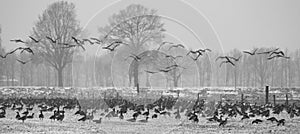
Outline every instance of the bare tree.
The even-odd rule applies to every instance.
[[[4,68],[3,70],[4,66],[4,61],[3,63],[2,59],[0,59],[0,81],[2,79],[3,75],[3,74]],[[0,54],[4,54],[5,53],[3,48],[2,47],[2,41],[1,37],[2,29],[0,24]]]
[[[39,16],[38,21],[35,25],[33,29],[33,33],[36,38],[41,39],[40,43],[37,45],[32,45],[38,52],[39,56],[50,65],[57,71],[58,82],[58,86],[61,87],[63,86],[63,70],[72,60],[72,56],[76,49],[65,49],[59,46],[62,43],[66,43],[70,44],[73,43],[71,37],[80,35],[81,29],[78,20],[76,20],[75,7],[74,3],[70,3],[63,1],[59,1],[61,2],[56,2],[52,4],[44,11],[42,15]],[[45,38],[47,36],[51,38],[57,42],[53,42]]]
[[[298,80],[297,81],[296,83],[299,83],[295,86],[299,86],[300,80],[300,49],[297,49],[294,55],[295,57],[294,62],[295,60],[295,72],[297,72],[297,75],[294,76],[297,78],[294,78]]]
[[[6,69],[7,63],[6,65],[4,60],[6,60],[1,58],[0,59],[0,80],[3,81],[4,81],[5,78],[4,75]],[[0,24],[0,54],[3,55],[5,54],[5,51],[3,47],[2,49],[2,42],[1,35],[2,31],[1,26]],[[2,85],[1,84],[5,84],[1,82],[0,84],[1,87]]]
[[[2,37],[1,39],[2,29],[0,24],[0,48],[2,48]]]
[[[151,10],[147,8],[137,4],[132,4],[125,9],[116,14],[109,18],[109,23],[106,27],[99,28],[99,32],[103,34],[103,37],[107,37],[107,39],[117,39],[122,41],[130,45],[132,52],[133,53],[137,54],[141,52],[145,49],[145,43],[150,42],[155,42],[159,43],[163,37],[162,31],[164,31],[163,27],[163,23],[161,22],[161,18],[156,15],[157,10]],[[134,84],[137,88],[137,92],[139,92],[138,68],[139,66],[138,62],[135,62],[134,71]]]

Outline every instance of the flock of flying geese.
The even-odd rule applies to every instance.
[[[90,44],[90,45],[99,44],[104,44],[104,41],[100,40],[96,38],[84,39],[79,39],[73,36],[71,37],[72,41],[71,43],[63,43],[59,42],[59,39],[61,38],[52,38],[48,36],[44,37],[46,38],[37,39],[31,36],[28,37],[33,41],[30,42],[24,41],[20,39],[14,39],[10,40],[11,42],[20,43],[27,45],[32,43],[37,44],[41,42],[42,40],[46,40],[51,43],[59,45],[58,47],[65,49],[71,49],[69,48],[79,47],[85,50],[84,44],[85,46],[86,42]],[[33,49],[30,47],[19,47],[3,55],[0,54],[0,57],[3,58],[7,58],[7,56],[16,52],[19,51],[22,53],[25,51],[33,55],[35,54]],[[114,51],[116,48],[122,44],[124,45],[128,45],[128,44],[121,42],[123,41],[114,40],[107,46],[103,46],[102,48],[110,51]],[[25,64],[30,61],[31,61],[31,59],[26,61],[24,61],[17,59],[17,61],[23,64]],[[55,49],[57,49],[56,47]]]
[[[246,51],[244,51],[242,52],[251,56],[264,54],[268,56],[267,59],[268,60],[270,60],[276,58],[282,58],[289,59],[290,57],[285,56],[284,52],[280,50],[279,52],[279,48],[274,49],[272,50],[261,52],[257,52],[258,48],[254,49],[252,52]],[[235,66],[235,62],[238,62],[242,56],[240,56],[237,58],[230,56],[221,56],[217,57],[216,61],[220,59],[224,59],[223,60],[220,64],[220,68],[222,65],[222,64],[227,63],[233,65],[231,66]]]
[[[58,42],[59,38],[52,38],[48,36],[47,35],[44,39],[49,41],[51,43],[60,45],[59,47],[67,49],[77,47],[81,47],[84,51],[85,49],[84,44],[85,46],[86,42],[90,44],[91,45],[98,44],[100,45],[105,44],[109,44],[110,45],[103,46],[102,49],[105,49],[111,51],[111,52],[117,50],[115,49],[121,45],[125,45],[128,46],[130,45],[119,40],[112,40],[108,43],[106,41],[107,36],[105,36],[105,38],[101,40],[96,38],[91,38],[79,39],[73,36],[71,38],[73,42],[69,43],[64,43]],[[248,54],[252,56],[257,55],[264,54],[268,55],[268,60],[270,60],[276,58],[283,58],[288,59],[291,57],[287,57],[284,52],[279,50],[279,48],[272,50],[261,52],[257,52],[258,48],[251,52],[247,51],[243,51],[243,53]],[[220,67],[224,64],[230,64],[235,67],[236,62],[238,62],[242,56],[239,56],[238,58],[230,56],[220,56],[216,58],[216,61],[221,60]],[[207,52],[211,52],[212,50],[207,48],[205,49],[189,50],[186,56],[190,56],[194,61],[197,61],[199,57],[204,55]],[[33,50],[29,47],[19,47],[9,52],[4,55],[0,55],[1,58],[5,58],[9,55],[15,53],[16,51],[20,51],[20,53],[27,52],[33,55],[35,54]],[[172,45],[167,49],[168,51],[175,48],[181,48],[185,49],[185,46],[181,44],[175,44],[171,42],[163,41],[156,50],[159,51],[163,46],[168,44]],[[169,66],[164,69],[159,69],[160,72],[168,72],[178,67],[182,67],[176,64]],[[128,58],[132,58],[136,61],[140,61],[144,57],[133,54],[132,54],[127,57]],[[11,41],[11,42],[27,44],[32,42],[27,42],[20,39],[14,39],[9,41]],[[180,56],[166,55],[166,58],[170,58],[174,60],[178,58],[182,58],[184,56],[178,55]],[[37,39],[31,36],[29,36],[33,43],[38,43],[43,39]],[[18,59],[16,60],[22,64],[26,64],[26,63],[31,61],[31,59],[24,61]],[[150,70],[145,70],[145,72],[150,73],[157,73],[159,72],[148,71]]]

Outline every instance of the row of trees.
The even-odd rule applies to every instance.
[[[235,49],[226,54],[237,57],[243,55],[239,62],[237,62],[235,67],[229,64],[225,64],[221,67],[219,66],[219,62],[215,62],[215,58],[221,54],[213,52],[202,57],[198,61],[188,60],[190,57],[185,57],[186,59],[176,62],[179,64],[184,61],[181,65],[185,67],[177,82],[163,73],[149,74],[143,71],[146,67],[144,66],[139,68],[139,73],[140,77],[139,82],[142,87],[150,86],[155,87],[187,87],[228,86],[233,87],[235,84],[239,87],[262,87],[265,85],[269,85],[275,87],[296,87],[300,86],[300,49],[292,52],[285,51],[292,59],[287,59],[281,58],[271,60],[267,60],[266,55],[261,55],[251,56],[244,54],[240,51]],[[81,55],[77,55],[74,59],[73,63],[66,66],[63,76],[65,86],[85,87],[108,86],[114,86],[125,87],[129,86],[129,74],[128,72],[130,64],[125,64],[121,65],[116,63],[123,63],[122,59],[118,60],[117,58],[113,60],[111,55],[107,54],[96,58],[92,57],[87,57],[85,58]],[[24,65],[16,62],[15,58],[23,58],[31,55],[25,54],[20,55],[13,55],[6,59],[1,65],[1,70],[3,75],[7,76],[7,79],[17,79],[19,82],[9,81],[4,85],[17,86],[56,86],[58,81],[56,70],[52,68],[48,65],[41,62],[35,61],[28,63]],[[151,66],[149,70],[155,71]],[[261,48],[261,50],[267,50],[267,48]]]
[[[259,87],[268,84],[272,86],[285,87],[299,86],[300,76],[300,51],[298,50],[291,52],[284,50],[292,58],[288,60],[284,59],[277,59],[268,61],[266,55],[259,55],[251,56],[243,54],[241,51],[235,49],[226,54],[236,57],[242,56],[241,60],[235,64],[237,66],[225,65],[219,68],[219,63],[215,61],[216,57],[223,54],[215,52],[206,54],[201,57],[197,61],[193,61],[190,57],[186,56],[188,49],[178,48],[169,50],[167,45],[162,48],[159,53],[155,51],[144,53],[148,57],[146,62],[132,62],[133,59],[126,60],[123,58],[133,54],[138,55],[159,46],[164,39],[164,25],[160,17],[156,15],[157,11],[146,8],[141,5],[132,4],[125,9],[111,16],[107,25],[99,29],[100,39],[105,38],[107,42],[114,40],[119,40],[130,45],[118,47],[118,50],[97,57],[91,56],[86,57],[77,49],[66,49],[59,46],[62,44],[75,44],[70,37],[83,37],[81,28],[79,22],[76,18],[75,5],[64,1],[60,1],[52,4],[39,16],[37,21],[33,28],[31,36],[40,39],[38,43],[29,40],[27,45],[33,49],[36,54],[32,55],[26,53],[9,55],[6,59],[0,59],[0,75],[6,82],[1,85],[18,86],[72,86],[81,87],[104,86],[130,86],[129,80],[133,77],[133,82],[135,87],[143,86],[144,87],[193,87],[216,86],[246,86]],[[158,71],[165,64],[171,65],[175,62],[187,69],[177,69],[168,73],[158,73],[150,74],[145,72],[145,70]],[[171,54],[175,56],[182,55],[183,58],[172,60],[166,60],[163,55]],[[31,62],[24,64],[20,64],[16,59],[25,60],[31,59]],[[5,53],[0,44],[0,55]],[[260,48],[260,52],[273,48]],[[47,36],[56,41],[50,41]]]

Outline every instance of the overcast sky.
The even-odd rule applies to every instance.
[[[291,49],[299,48],[300,36],[300,0],[206,0],[162,0],[134,0],[68,0],[75,3],[78,17],[82,27],[85,27],[90,36],[98,36],[97,28],[106,25],[108,17],[121,9],[125,8],[132,3],[145,5],[145,7],[157,9],[159,15],[163,16],[163,20],[166,24],[167,34],[166,40],[170,40],[182,43],[191,48],[199,48],[208,47],[220,51],[223,49],[226,51],[236,48],[241,50],[250,49],[255,46],[260,47],[267,47],[274,46]],[[38,16],[48,7],[46,6],[58,0],[0,0],[0,24],[2,28],[2,44],[7,49],[11,49],[19,45],[8,41],[15,38],[26,39],[30,33],[34,24],[37,20]]]

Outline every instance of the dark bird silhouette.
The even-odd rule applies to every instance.
[[[263,122],[263,121],[259,119],[256,119],[252,121],[252,124],[258,124],[262,122]]]
[[[218,119],[218,118],[215,114],[213,117],[206,119],[209,121],[217,121]]]
[[[159,114],[162,115],[166,115],[170,116],[171,114],[172,113],[165,111],[163,111]]]
[[[60,38],[54,39],[48,36],[45,37],[51,42],[55,44],[56,42],[57,44],[57,40]]]
[[[57,118],[56,116],[57,121],[61,121],[59,122],[63,121],[64,117],[65,117],[64,113],[60,113],[62,114],[58,114]]]
[[[153,114],[152,117],[152,119],[157,118],[159,116],[157,114]]]
[[[156,113],[160,113],[160,111],[159,110],[155,108],[154,111]]]
[[[134,118],[137,118],[141,113],[139,110],[137,113],[136,111],[133,115]]]
[[[76,114],[81,115],[85,115],[85,112],[81,110],[77,110],[79,111],[76,111],[74,115],[78,115]]]
[[[111,45],[103,47],[102,48],[102,49],[106,49],[112,51],[114,51],[119,45],[120,47],[120,44],[116,44],[116,45],[111,44]],[[112,48],[109,47],[112,46]]]
[[[54,109],[54,114],[49,117],[50,120],[55,120],[58,112],[55,110]]]
[[[285,123],[285,119],[280,119],[279,121],[278,119],[277,126],[283,125],[284,127]]]
[[[40,110],[39,119],[42,120],[43,120],[44,116],[42,112],[42,110]]]
[[[271,117],[266,120],[273,122],[271,123],[275,122],[273,121],[278,122],[278,120],[274,117]]]
[[[7,55],[5,54],[6,55],[2,55],[0,54],[1,59],[2,58],[6,58]]]
[[[220,67],[225,63],[229,63],[234,66],[236,65],[230,60],[226,60],[228,61],[223,61],[220,63]]]
[[[87,42],[92,45],[95,43],[88,39],[82,39],[83,44],[84,43]]]
[[[56,116],[54,115],[52,115],[48,118],[51,120],[55,120],[56,118]]]
[[[280,51],[276,52],[278,51],[274,51],[272,52],[271,52],[269,56],[271,56],[275,54],[276,55],[280,55],[285,56],[284,52],[282,51]]]
[[[179,48],[177,47],[186,48],[181,44],[176,44],[178,45],[174,45],[170,46],[168,50],[171,50],[173,48]]]
[[[9,41],[12,41],[10,42],[21,43],[27,43],[23,41],[24,40],[18,39],[13,39]]]
[[[4,114],[0,114],[0,118],[5,118],[6,116]]]
[[[191,56],[190,56],[194,61],[198,60],[198,58],[202,55],[203,55],[201,51],[197,50],[197,51],[190,50],[187,54],[188,55],[192,54],[196,55],[194,54],[198,55],[194,58]]]
[[[21,114],[23,114],[27,116],[29,113],[27,109],[26,111]]]
[[[57,44],[64,45],[66,47],[70,46],[70,44],[68,43],[59,43]],[[71,46],[72,46],[72,45],[71,44]],[[75,46],[75,45],[74,44],[74,46]]]
[[[176,68],[172,68],[170,69],[159,69],[160,73],[161,72],[167,73],[173,70],[174,69]]]
[[[17,114],[15,118],[17,119],[21,117],[20,116],[19,112],[16,112]]]
[[[81,44],[74,45],[65,44],[63,44],[67,46],[63,46],[60,48],[68,48],[79,47],[79,46],[85,51],[86,50],[84,46]]]
[[[227,56],[218,56],[216,59],[217,62],[219,59],[226,59],[228,61],[231,59]]]
[[[281,58],[290,59],[290,57],[288,57],[281,55],[275,55],[271,57],[266,58],[269,60],[276,58]]]
[[[255,50],[251,52],[247,51],[242,51],[245,53],[251,55],[255,55],[258,49],[257,47]]]
[[[255,117],[255,114],[251,113],[250,115],[249,113],[249,117],[253,117],[251,118]]]
[[[187,53],[187,55],[192,54],[197,54],[197,56],[195,58],[191,57],[194,61],[198,60],[199,57],[203,55],[203,53],[207,52],[205,51],[211,52],[211,50],[209,49],[199,49],[195,51],[191,50]]]
[[[89,38],[92,40],[97,41],[93,43],[99,44],[103,43],[103,41],[96,38]]]
[[[119,119],[123,120],[124,118],[123,112],[120,112]]]
[[[175,59],[179,58],[183,58],[184,57],[179,55],[179,56],[166,55],[166,58],[171,58],[175,60]]]
[[[25,64],[31,61],[33,59],[26,60],[28,61],[24,61],[17,59],[16,60],[22,64]]]
[[[227,119],[229,118],[225,118],[225,120],[221,120],[219,123],[219,127],[222,126],[224,127],[227,123]]]
[[[157,49],[158,50],[160,50],[162,46],[164,46],[166,44],[172,44],[174,43],[170,42],[165,41],[161,43]]]
[[[238,61],[239,61],[242,56],[240,56],[237,58],[228,56],[228,58],[232,59],[237,62]]]
[[[41,41],[34,38],[31,36],[29,36],[30,39],[36,43],[40,43],[38,42]]]
[[[83,44],[83,42],[82,41],[78,39],[73,36],[71,37],[74,42],[79,45]]]
[[[77,120],[80,121],[84,121],[82,122],[86,121],[87,117],[86,119],[86,115],[85,115],[81,118]]]
[[[234,66],[236,65],[230,60],[231,59],[227,56],[220,56],[216,58],[216,62],[217,61],[220,59],[225,59],[225,61],[223,61],[220,63],[220,67],[225,63],[229,63]]]
[[[144,70],[145,72],[153,74],[158,73],[158,72],[151,71],[147,70]]]
[[[18,120],[22,120],[23,123],[27,118],[27,115],[25,115],[19,118],[18,119]]]
[[[114,41],[110,44],[115,45],[113,44],[117,44],[130,45],[121,41]]]
[[[34,110],[33,109],[33,107],[27,107],[26,109],[30,111]]]
[[[205,49],[199,49],[196,51],[203,52],[207,52],[205,51],[211,52],[212,50],[207,48]]]
[[[17,107],[16,110],[21,111],[23,108],[23,106],[19,107]]]
[[[140,56],[138,56],[134,54],[132,54],[126,58],[129,58],[130,57],[137,61],[139,61],[143,58]]]
[[[24,47],[26,48],[22,47],[19,47],[19,49],[22,49],[20,53],[23,53],[25,51],[32,54],[33,56],[34,54],[33,50],[29,47]]]
[[[256,53],[259,54],[269,54],[275,51],[279,50],[279,48],[276,48],[276,49],[263,52]]]
[[[149,114],[149,109],[146,109],[148,110],[141,115],[145,115],[143,116],[149,116],[150,112]]]
[[[188,56],[190,54],[196,54],[200,52],[196,51],[190,50],[186,55]]]
[[[34,117],[34,113],[30,114],[32,115],[27,116],[28,119],[33,119]]]
[[[199,118],[198,117],[195,113],[191,113],[188,117],[190,117],[188,119],[194,122],[198,122],[197,123],[199,122]]]
[[[4,55],[0,55],[2,57],[0,58],[5,58],[9,55],[14,53],[18,50],[22,50],[23,48],[24,47],[19,47],[17,48],[16,48],[13,50],[9,52]]]

